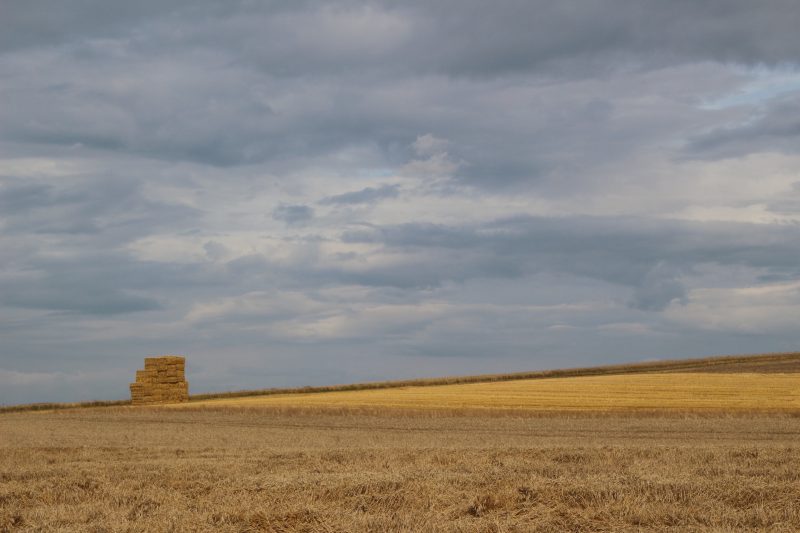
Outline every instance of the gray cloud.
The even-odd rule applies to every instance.
[[[769,210],[779,213],[800,213],[800,181],[798,181],[793,183],[791,189],[784,194],[778,199],[771,201],[767,206]]]
[[[160,305],[156,299],[140,296],[111,288],[100,288],[93,286],[75,287],[27,285],[7,287],[1,300],[3,304],[14,307],[75,312],[92,315],[112,315],[160,309]]]
[[[800,150],[800,92],[796,92],[773,103],[758,115],[751,118],[742,124],[720,127],[692,139],[687,147],[690,153],[704,157],[738,157],[757,152],[774,151],[796,153]]]
[[[86,0],[62,3],[45,10],[22,0],[8,2],[3,14],[7,27],[0,44],[5,50],[82,40],[114,37],[120,35],[139,37],[132,28],[145,27],[158,36],[156,44],[206,43],[244,53],[269,71],[299,75],[316,70],[334,71],[342,66],[378,68],[393,59],[397,68],[435,69],[455,74],[493,74],[530,69],[576,57],[622,59],[646,55],[657,61],[684,58],[721,61],[762,62],[794,61],[800,50],[800,41],[794,34],[794,4],[789,0],[772,0],[755,5],[744,0],[664,3],[656,1],[604,0],[588,2],[568,1],[559,3],[502,1],[491,6],[477,0],[414,2],[398,6],[389,2],[342,1],[335,5],[311,1],[290,2],[274,1],[260,3],[234,2],[223,7],[211,2],[141,2],[123,9],[108,10],[102,2]],[[295,52],[291,60],[284,54],[288,50]],[[168,32],[177,26],[182,32]],[[373,49],[358,49],[371,44]]]
[[[327,205],[343,205],[371,203],[388,198],[396,198],[399,194],[399,185],[383,185],[377,188],[367,187],[358,191],[354,191],[331,196],[327,197],[320,201],[320,204]]]
[[[194,390],[278,386],[473,372],[494,372],[712,353],[797,349],[796,323],[800,256],[797,131],[800,42],[795,1],[705,0],[701,1],[567,0],[563,2],[389,1],[144,1],[111,7],[99,0],[8,1],[0,17],[0,100],[0,145],[0,402],[119,397],[143,354],[187,352]]]
[[[24,260],[24,268],[16,275],[0,281],[0,304],[13,307],[93,314],[118,314],[159,309],[163,306],[155,295],[167,288],[208,286],[220,281],[219,277],[206,271],[203,265],[179,265],[140,261],[122,254],[84,251],[75,256],[67,258],[52,258],[42,254],[29,257]]]
[[[273,210],[272,215],[272,219],[282,221],[290,225],[303,223],[311,220],[314,216],[314,209],[305,205],[280,205]]]
[[[635,288],[633,297],[630,303],[634,308],[647,311],[664,311],[674,300],[684,304],[688,303],[688,292],[686,286],[678,279],[678,275],[662,263],[659,263],[648,272],[640,284]]]
[[[160,227],[189,222],[199,216],[199,211],[184,205],[176,205],[168,200],[151,200],[142,193],[142,181],[109,175],[102,176],[80,176],[69,179],[66,185],[54,180],[0,177],[0,220],[6,223],[5,233],[47,233],[106,234],[116,240],[134,238]]]
[[[409,265],[400,265],[363,272],[360,278],[364,283],[403,286],[413,285],[413,279],[421,286],[438,285],[448,280],[459,281],[477,277],[515,278],[540,272],[565,272],[635,288],[632,306],[645,310],[662,310],[673,300],[686,301],[686,289],[679,280],[679,274],[703,264],[716,264],[765,268],[794,277],[800,275],[800,230],[794,226],[775,227],[730,223],[697,223],[639,218],[535,217],[517,217],[475,226],[450,226],[423,224],[407,224],[344,232],[344,242],[371,243],[408,252]],[[429,251],[424,255],[413,254],[415,249]]]
[[[500,75],[582,78],[611,69],[644,69],[689,62],[720,61],[756,65],[795,61],[800,53],[800,39],[794,37],[791,1],[775,0],[755,7],[748,2],[649,3],[611,0],[586,3],[539,3],[424,2],[397,7],[378,2],[344,2],[337,8],[317,2],[242,4],[220,8],[215,4],[149,3],[112,13],[95,2],[64,3],[53,13],[26,2],[12,2],[4,19],[3,33],[8,51],[2,97],[18,103],[0,113],[0,133],[6,140],[61,146],[76,146],[224,166],[271,162],[276,165],[313,155],[323,156],[346,146],[376,144],[387,159],[397,145],[408,145],[420,132],[447,129],[445,137],[456,138],[457,155],[471,163],[465,171],[474,180],[492,181],[536,177],[553,166],[553,129],[601,124],[614,105],[587,98],[561,106],[555,114],[525,110],[537,100],[514,104],[509,113],[525,113],[544,130],[535,143],[511,142],[507,135],[519,127],[511,121],[494,125],[492,113],[506,114],[499,100],[453,101],[441,87],[444,79],[466,76],[490,84]],[[481,129],[476,130],[456,115],[461,105],[482,105]],[[23,64],[37,63],[42,71],[33,84]],[[586,147],[581,144],[570,147],[578,153]]]

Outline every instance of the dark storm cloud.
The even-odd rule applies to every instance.
[[[325,205],[345,205],[371,203],[388,198],[396,198],[399,194],[399,185],[384,185],[376,188],[369,187],[356,191],[349,192],[331,196],[322,199],[319,203]]]

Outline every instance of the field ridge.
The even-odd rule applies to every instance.
[[[752,367],[761,368],[765,366],[787,364],[792,365],[794,371],[800,371],[800,352],[783,352],[779,353],[718,356],[699,358],[655,361],[562,369],[496,374],[488,374],[371,382],[323,386],[312,386],[288,388],[274,388],[221,392],[203,393],[190,395],[190,401],[258,396],[319,393],[364,390],[461,384],[570,377],[634,374],[661,372],[698,371],[711,371],[728,367],[735,367],[742,371]],[[130,400],[111,400],[107,401],[73,402],[69,403],[41,403],[6,406],[0,406],[0,414],[10,412],[120,406],[130,405]]]
[[[710,357],[680,360],[663,360],[659,361],[561,369],[497,374],[487,374],[372,382],[325,386],[315,386],[291,388],[276,388],[197,394],[190,396],[190,400],[199,400],[282,394],[300,394],[407,387],[433,386],[459,384],[538,379],[629,374],[660,372],[670,372],[706,369],[711,367],[758,363],[762,364],[791,362],[800,364],[800,352],[786,352],[782,353]]]

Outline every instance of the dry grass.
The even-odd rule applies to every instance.
[[[195,394],[190,396],[192,401],[267,395],[296,394],[385,389],[389,388],[434,386],[458,384],[512,381],[527,379],[548,379],[552,378],[634,374],[664,372],[712,372],[735,373],[742,372],[775,373],[800,372],[800,352],[787,352],[755,355],[719,356],[693,359],[665,360],[637,363],[513,373],[414,379],[324,386],[283,389],[278,388]]]
[[[259,396],[208,400],[174,406],[192,408],[203,406],[251,406],[255,405],[330,408],[366,408],[506,410],[606,411],[625,410],[774,410],[800,413],[800,374],[712,373],[654,373],[523,380],[450,385],[431,387],[412,387],[302,394]]]
[[[73,531],[106,532],[193,531],[253,532],[446,531],[800,531],[800,373],[752,373],[753,368],[791,368],[792,359],[707,364],[728,372],[676,372],[679,368],[661,366],[658,373],[600,371],[596,375],[522,380],[492,379],[463,384],[414,386],[196,401],[179,408],[125,406],[0,413],[0,531]]]
[[[0,406],[0,414],[7,413],[33,411],[48,411],[66,409],[78,409],[98,407],[106,407],[130,405],[130,400],[112,400],[110,401],[65,402],[60,403],[48,402]]]
[[[268,409],[172,409],[143,407],[6,414],[0,417],[0,531],[566,531],[672,531],[800,530],[800,418],[781,416],[622,416],[570,417],[408,416],[391,409],[379,416],[281,414]]]
[[[711,365],[699,366],[691,370],[693,372],[713,372],[730,373],[737,372],[760,373],[800,373],[800,354],[790,354],[790,357],[769,359],[756,356],[736,361]]]

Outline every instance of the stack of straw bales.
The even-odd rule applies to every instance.
[[[162,403],[183,402],[188,402],[188,384],[185,380],[185,357],[170,355],[166,356],[145,358],[144,370],[136,370],[136,382],[130,384],[132,404],[136,405]]]

